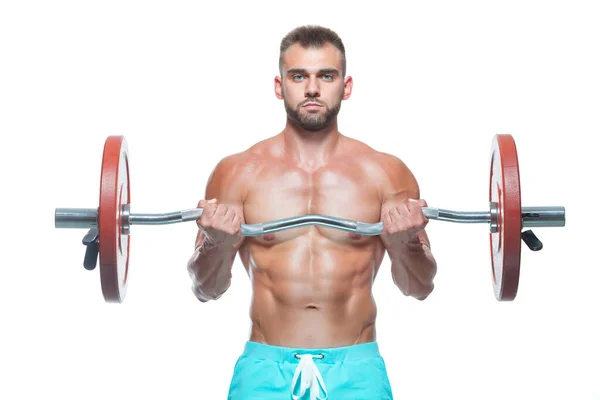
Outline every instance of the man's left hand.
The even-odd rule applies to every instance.
[[[409,198],[405,200],[387,205],[382,209],[381,220],[383,223],[383,229],[381,238],[385,246],[389,249],[394,249],[410,243],[419,243],[418,233],[424,230],[429,220],[425,216],[421,207],[427,207],[426,201],[422,199],[413,199]]]

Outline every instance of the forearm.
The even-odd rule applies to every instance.
[[[419,300],[424,300],[433,290],[434,285],[433,280],[437,271],[437,263],[431,251],[428,246],[420,242],[413,242],[398,247],[390,251],[390,255],[392,266],[392,277],[395,284],[405,295],[413,297]]]
[[[197,298],[202,302],[218,299],[229,287],[231,283],[233,261],[235,260],[236,250],[233,245],[222,245],[210,243],[208,240],[204,240],[196,248],[192,256],[188,262],[187,268],[193,283],[192,289]]]

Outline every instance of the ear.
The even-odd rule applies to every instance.
[[[280,76],[275,76],[274,81],[274,88],[276,97],[281,100],[283,99],[283,93],[282,95],[283,90],[282,85],[282,80]]]
[[[347,100],[350,96],[352,92],[353,82],[353,80],[351,76],[347,76],[344,80],[344,85],[343,100]]]

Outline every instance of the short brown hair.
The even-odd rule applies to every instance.
[[[283,54],[288,48],[295,44],[299,44],[304,48],[318,48],[323,46],[328,43],[332,44],[335,47],[341,52],[342,76],[345,76],[346,72],[346,63],[345,48],[343,42],[336,32],[327,28],[315,25],[304,25],[296,28],[288,33],[282,40],[280,46],[279,66],[280,74],[282,74]]]

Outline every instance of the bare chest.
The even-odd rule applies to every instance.
[[[255,181],[249,183],[249,189],[244,204],[244,215],[245,223],[252,224],[311,214],[318,214],[370,223],[378,222],[380,218],[381,202],[376,183],[356,166],[347,165],[343,167],[333,167],[323,168],[311,173],[298,168],[282,167],[274,167],[259,174]],[[304,235],[315,235],[335,241],[342,242],[361,243],[369,238],[335,229],[319,226],[308,226],[290,229],[273,234],[265,235],[254,240],[273,244],[291,240]]]

